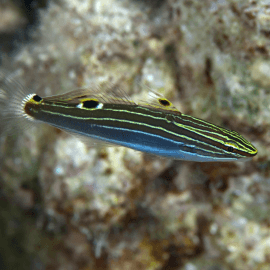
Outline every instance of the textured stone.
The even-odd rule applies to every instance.
[[[237,131],[252,141],[260,152],[252,161],[244,163],[196,163],[163,159],[120,147],[99,148],[91,143],[84,144],[77,138],[48,126],[39,125],[14,136],[1,139],[1,218],[5,234],[2,241],[6,256],[3,269],[9,265],[25,265],[26,269],[49,269],[198,269],[202,270],[217,269],[268,269],[270,257],[269,206],[269,164],[268,159],[270,151],[269,115],[270,93],[268,87],[269,25],[268,6],[262,1],[227,0],[223,1],[167,0],[152,1],[112,0],[108,1],[73,0],[50,1],[47,8],[39,11],[40,23],[32,33],[32,41],[21,45],[12,57],[3,59],[3,67],[11,71],[22,84],[42,96],[55,95],[94,83],[120,82],[132,98],[146,100],[149,87],[167,96],[181,111]],[[18,250],[22,251],[22,257],[18,257]]]

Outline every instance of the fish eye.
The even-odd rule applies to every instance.
[[[39,102],[43,99],[39,96],[37,95],[35,95],[32,97],[34,101]]]
[[[89,101],[84,101],[83,104],[84,109],[85,108],[90,108],[88,109],[95,108],[99,105],[99,102],[95,100],[87,100]]]
[[[159,102],[162,106],[166,106],[167,107],[171,105],[171,104],[167,99],[161,98],[158,100]]]
[[[235,142],[231,141],[227,141],[226,143],[225,141],[225,146],[227,146],[227,151],[230,152],[234,152],[235,149],[238,149],[238,146]]]

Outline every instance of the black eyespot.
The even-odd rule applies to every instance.
[[[170,102],[166,99],[159,99],[159,103],[164,106],[170,106]]]
[[[233,152],[234,150],[235,149],[231,146],[230,145],[227,149],[228,152]]]
[[[33,98],[34,101],[39,102],[43,99],[39,96],[37,95],[34,95]]]
[[[83,107],[91,109],[92,108],[96,108],[99,104],[99,102],[95,100],[91,100],[87,101],[84,101],[83,103]]]

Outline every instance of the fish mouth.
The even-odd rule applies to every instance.
[[[257,155],[258,151],[256,148],[254,150],[249,152],[249,153],[252,157],[256,155]]]
[[[247,153],[248,156],[241,158],[241,160],[248,161],[246,160],[251,160],[256,154],[257,156],[258,150],[256,149]]]

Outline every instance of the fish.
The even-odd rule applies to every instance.
[[[171,102],[158,92],[149,90],[149,96],[146,100],[135,102],[130,97],[118,84],[103,85],[91,85],[87,88],[79,89],[63,94],[46,97],[42,97],[36,93],[27,90],[11,76],[0,73],[0,109],[1,121],[4,125],[3,130],[10,130],[38,123],[44,123],[62,130],[76,136],[84,142],[109,146],[121,146],[163,157],[181,160],[201,162],[221,162],[243,160],[249,160],[257,154],[257,149],[246,139],[238,133],[203,120],[180,112]]]

